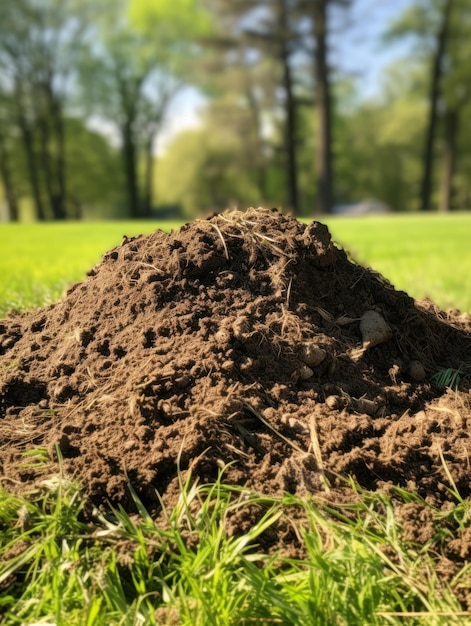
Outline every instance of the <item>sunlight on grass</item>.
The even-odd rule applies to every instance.
[[[357,218],[328,218],[324,220],[329,226],[335,241],[345,247],[359,264],[368,265],[385,276],[398,288],[417,298],[429,297],[444,309],[454,307],[471,312],[471,254],[468,249],[471,238],[471,214],[419,216],[415,214]],[[88,270],[96,264],[107,250],[120,244],[122,237],[148,233],[158,228],[168,231],[179,226],[177,222],[117,222],[23,224],[5,224],[0,226],[0,316],[12,309],[22,310],[48,304],[60,298],[71,284],[84,279]]]
[[[92,512],[78,485],[56,477],[25,499],[0,488],[0,621],[2,625],[63,624],[74,626],[181,624],[189,626],[271,624],[296,625],[392,625],[442,626],[471,623],[471,614],[463,611],[456,597],[471,593],[470,564],[457,568],[445,582],[438,567],[447,560],[443,546],[470,528],[470,504],[452,490],[456,504],[439,511],[414,495],[393,487],[389,494],[364,492],[355,484],[348,485],[359,495],[356,502],[346,504],[330,499],[271,498],[217,482],[212,485],[196,485],[189,479],[182,487],[179,502],[158,522],[150,516],[130,485],[136,512],[116,508]],[[428,295],[442,307],[454,306],[471,312],[471,255],[469,251],[471,215],[421,216],[416,215],[327,220],[335,240],[345,246],[359,263],[368,264],[385,275],[397,287],[418,298]],[[114,222],[102,223],[0,225],[0,314],[55,302],[72,282],[80,281],[107,250],[119,244],[123,236],[150,232],[158,227],[168,230],[178,227],[176,223]],[[396,504],[413,503],[427,510],[433,521],[434,534],[424,543],[406,538]],[[268,538],[288,532],[298,538],[297,556],[270,552]],[[31,449],[22,460],[26,468],[49,462],[46,449]],[[443,370],[436,381],[452,389],[461,370]],[[236,521],[253,514],[259,513],[246,531]],[[9,487],[8,477],[2,477],[4,487]]]
[[[424,216],[413,214],[355,218],[331,218],[326,220],[334,239],[348,250],[356,261],[363,265],[368,265],[390,280],[395,286],[417,299],[430,298],[442,308],[457,308],[463,311],[471,312],[471,250],[469,243],[471,239],[471,214],[430,215]]]
[[[454,596],[452,586],[461,584],[459,572],[448,587],[438,576],[434,557],[440,550],[440,533],[423,546],[404,540],[392,500],[384,494],[362,494],[357,504],[345,505],[292,497],[270,498],[225,485],[219,480],[213,485],[197,486],[187,479],[175,508],[167,513],[166,522],[157,525],[131,488],[137,512],[131,516],[121,508],[98,513],[87,523],[82,516],[84,500],[77,485],[60,480],[29,501],[0,491],[0,604],[6,625],[49,623],[98,625],[129,624],[239,625],[259,623],[300,625],[313,624],[401,624],[408,613],[408,624],[439,625],[459,624],[465,615]],[[299,550],[306,556],[295,559],[267,553],[261,546],[267,533],[279,532],[278,523],[290,524],[299,538]],[[257,519],[246,532],[231,532],[231,518],[257,509]],[[465,503],[460,502],[446,515],[451,533],[464,514]],[[396,500],[418,500],[417,496],[397,490]],[[438,525],[442,512],[432,509]]]
[[[20,224],[4,224],[0,226],[0,248],[2,252],[0,259],[0,315],[5,314],[12,309],[22,310],[50,304],[62,296],[67,288],[76,282],[84,280],[86,274],[101,258],[106,251],[120,244],[124,235],[131,236],[151,232],[158,227],[168,231],[181,225],[174,222],[163,223],[145,222],[68,222],[66,223]]]

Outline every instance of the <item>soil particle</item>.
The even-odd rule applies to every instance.
[[[64,299],[45,309],[8,318],[0,322],[0,474],[27,485],[43,477],[40,468],[21,470],[21,454],[34,445],[61,452],[63,473],[80,481],[93,504],[119,503],[132,508],[128,480],[150,510],[159,510],[158,492],[167,506],[175,500],[178,471],[190,470],[202,482],[215,480],[221,463],[230,463],[224,479],[270,494],[292,493],[302,495],[321,489],[320,466],[334,488],[339,476],[352,475],[366,489],[375,490],[391,483],[414,490],[436,507],[450,500],[450,475],[464,498],[471,495],[471,404],[469,368],[471,361],[470,316],[441,311],[431,302],[416,302],[373,271],[352,262],[345,251],[333,245],[327,227],[317,222],[307,225],[274,210],[250,209],[193,221],[169,235],[160,231],[127,239],[106,254],[85,281],[71,288]],[[448,393],[436,386],[433,375],[442,367],[464,371],[457,390]],[[382,331],[382,340],[365,335],[365,315]],[[411,514],[427,535],[426,519]],[[314,455],[313,435],[319,450]],[[460,556],[469,552],[457,546]]]

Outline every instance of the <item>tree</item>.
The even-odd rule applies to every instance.
[[[90,3],[77,0],[45,0],[39,3],[32,0],[7,0],[0,6],[0,66],[4,69],[3,89],[14,96],[16,103],[16,124],[20,130],[29,171],[32,191],[38,219],[45,219],[47,215],[46,204],[53,219],[65,219],[67,210],[67,194],[65,149],[66,141],[64,121],[66,103],[75,66],[76,57],[87,22],[87,13]]]
[[[332,104],[328,41],[329,37],[329,13],[334,4],[344,7],[349,6],[351,0],[262,0],[234,0],[230,3],[219,0],[213,0],[212,4],[223,18],[218,21],[226,26],[226,30],[244,51],[255,67],[257,59],[275,58],[278,63],[276,83],[282,96],[281,108],[284,114],[283,143],[286,160],[288,205],[298,212],[302,204],[299,191],[299,176],[298,155],[301,139],[298,126],[299,118],[299,105],[307,101],[314,102],[317,120],[316,152],[314,161],[315,177],[311,175],[312,180],[317,180],[316,212],[330,212],[332,208],[334,182],[332,144]],[[301,87],[307,63],[312,63],[314,80],[310,81],[311,93]]]
[[[455,179],[461,155],[469,149],[467,145],[459,141],[460,131],[463,127],[462,120],[466,118],[466,106],[471,103],[471,70],[469,62],[471,51],[471,6],[462,0],[458,0],[450,17],[450,35],[447,49],[446,70],[443,77],[442,94],[443,146],[441,190],[439,204],[439,211],[446,212],[453,208],[455,191]]]
[[[235,36],[234,15],[224,15],[221,33],[205,37],[206,53],[199,68],[198,79],[200,87],[210,99],[209,108],[212,120],[216,121],[216,126],[225,126],[244,138],[246,162],[251,172],[251,176],[258,192],[252,203],[258,205],[265,204],[269,198],[268,170],[275,148],[279,144],[278,137],[275,138],[275,128],[278,124],[276,103],[278,82],[275,78],[277,61],[269,57],[260,58],[249,53],[244,39]],[[284,171],[280,171],[279,176],[284,178]]]
[[[233,127],[225,125],[222,118],[214,114],[214,110],[210,107],[206,116],[205,124],[199,129],[183,131],[174,138],[159,161],[161,175],[157,182],[160,200],[167,205],[178,205],[182,207],[186,215],[191,215],[224,210],[232,206],[249,206],[257,190],[251,177],[252,173],[246,157],[246,149],[244,136],[234,131]]]
[[[419,54],[428,56],[430,65],[430,74],[428,92],[429,111],[424,141],[423,160],[423,171],[420,189],[420,210],[429,211],[432,207],[432,196],[434,188],[434,174],[435,148],[439,123],[440,111],[444,109],[444,81],[451,68],[449,60],[449,46],[452,35],[450,28],[452,21],[453,12],[460,0],[435,0],[431,3],[424,0],[418,0],[408,9],[404,13],[389,30],[388,37],[395,37],[413,36],[419,44]],[[450,118],[447,124],[449,138],[455,125]],[[452,161],[448,158],[448,168]],[[451,182],[447,183],[448,188]]]
[[[279,108],[283,111],[282,144],[285,158],[286,184],[286,203],[295,213],[299,212],[300,206],[298,183],[297,151],[298,145],[296,88],[296,77],[293,65],[293,56],[299,48],[301,35],[299,18],[292,9],[292,3],[288,0],[235,0],[229,4],[221,0],[213,1],[212,5],[217,15],[222,41],[226,43],[227,56],[230,61],[235,58],[234,50],[245,66],[246,72],[254,72],[269,59],[273,61],[273,93],[279,93]],[[260,119],[260,111],[257,107],[258,102],[252,89],[247,94],[254,118]]]
[[[18,3],[8,2],[0,4],[0,66],[2,70],[2,89],[4,98],[13,97],[17,105],[9,118],[9,123],[17,125],[21,135],[26,159],[37,218],[41,220],[45,218],[45,213],[39,178],[39,160],[33,135],[35,122],[31,102],[31,87],[33,73],[31,48],[25,16],[29,16],[28,4],[23,0]]]
[[[431,197],[433,181],[434,144],[435,142],[439,103],[442,96],[442,84],[443,68],[448,37],[451,12],[454,4],[454,0],[445,0],[442,7],[438,29],[436,36],[436,48],[433,54],[429,101],[430,101],[430,108],[424,153],[424,168],[421,189],[421,211],[427,211],[431,209]],[[452,123],[450,118],[448,124]]]
[[[0,179],[3,186],[6,201],[9,213],[9,217],[10,221],[19,221],[19,215],[18,194],[13,176],[11,161],[12,141],[13,139],[10,122],[12,115],[12,100],[4,95],[0,99]]]
[[[300,14],[309,26],[305,47],[312,59],[314,67],[314,99],[316,114],[316,142],[315,171],[317,183],[317,199],[315,209],[318,214],[329,213],[333,210],[335,181],[334,173],[333,140],[333,103],[331,83],[331,69],[329,60],[330,20],[331,13],[336,6],[342,9],[347,9],[351,4],[353,0],[317,0],[313,2],[309,0],[299,0],[299,9]]]
[[[108,218],[120,216],[124,216],[122,169],[120,165],[119,153],[102,134],[86,127],[80,118],[66,118],[65,122],[67,135],[66,156],[68,176],[68,187],[69,215],[75,219],[86,219],[92,217]]]
[[[143,93],[144,87],[154,67],[154,55],[150,52],[143,54],[143,42],[140,37],[131,32],[127,24],[108,23],[101,33],[101,41],[93,43],[81,65],[81,81],[88,114],[113,123],[119,138],[122,166],[126,188],[130,216],[134,218],[139,217],[141,212],[138,175],[139,139],[138,121],[144,98]]]
[[[312,3],[314,37],[316,46],[315,59],[316,102],[318,125],[318,134],[316,148],[316,172],[318,193],[317,198],[317,213],[322,214],[331,212],[333,203],[333,174],[332,151],[332,108],[327,43],[328,39],[327,12],[330,0],[320,0]]]
[[[156,140],[163,126],[167,109],[172,99],[185,80],[184,60],[187,47],[182,42],[189,33],[184,29],[192,26],[187,22],[188,16],[182,21],[172,5],[168,4],[166,13],[154,15],[151,9],[162,8],[162,2],[156,7],[149,3],[105,1],[101,2],[101,15],[97,25],[95,41],[90,46],[81,66],[83,102],[87,102],[89,114],[93,114],[113,124],[119,140],[130,218],[150,216],[152,204],[153,176],[153,157]],[[145,163],[144,185],[140,182],[140,162]]]

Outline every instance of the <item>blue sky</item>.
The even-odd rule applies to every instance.
[[[388,26],[412,4],[414,0],[354,0],[350,11],[342,11],[338,16],[338,30],[335,34],[331,58],[334,66],[339,68],[341,72],[350,74],[356,78],[359,86],[365,96],[372,95],[379,89],[381,81],[381,72],[395,59],[407,54],[409,43],[405,42],[387,46],[382,40],[382,36]]]

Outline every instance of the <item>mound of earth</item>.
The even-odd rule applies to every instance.
[[[45,309],[0,320],[0,476],[23,490],[59,470],[79,481],[95,506],[107,502],[131,507],[128,480],[151,511],[159,508],[158,494],[170,506],[179,490],[178,472],[189,469],[201,482],[214,481],[221,466],[226,464],[225,481],[270,494],[312,494],[351,475],[368,491],[391,483],[413,490],[438,507],[450,500],[450,475],[464,498],[471,494],[470,316],[444,313],[431,303],[418,303],[371,270],[358,265],[332,243],[327,227],[317,222],[307,225],[273,210],[251,209],[194,221],[169,235],[160,231],[124,240],[120,246],[106,253],[85,281],[72,287],[64,299]],[[449,393],[437,385],[437,373],[446,367],[462,376],[457,390]],[[39,447],[49,451],[48,463],[25,462],[24,451]]]

